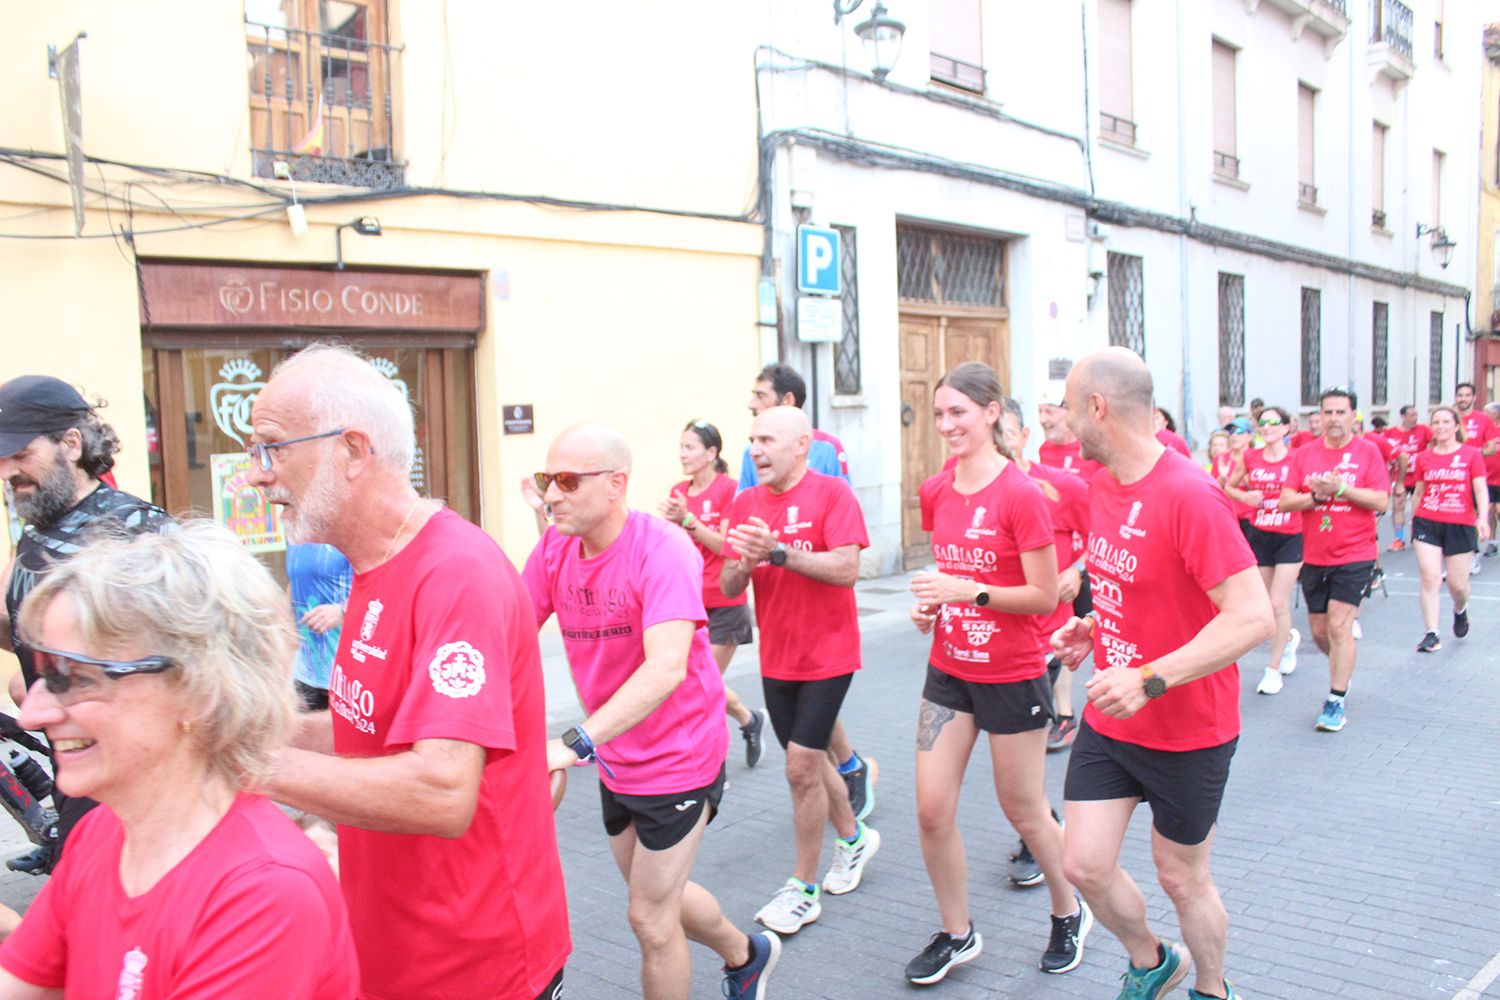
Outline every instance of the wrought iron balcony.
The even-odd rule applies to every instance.
[[[985,80],[986,72],[982,67],[933,52],[930,56],[930,76],[932,80],[965,90],[980,94],[985,93]]]
[[[1310,206],[1316,206],[1318,191],[1317,187],[1311,184],[1299,182],[1298,189],[1298,196],[1299,204]]]
[[[1104,112],[1100,112],[1100,127],[1101,137],[1126,145],[1132,146],[1136,144],[1137,127],[1135,122]]]
[[[1287,14],[1291,20],[1291,36],[1294,41],[1300,38],[1304,30],[1310,30],[1323,40],[1325,55],[1331,55],[1332,51],[1347,35],[1350,24],[1348,15],[1347,0],[1264,0],[1267,4]],[[1247,8],[1253,13],[1262,0],[1246,0]]]
[[[1382,74],[1388,76],[1399,86],[1408,81],[1415,71],[1412,37],[1414,16],[1411,8],[1398,0],[1370,0],[1371,36],[1371,60]]]
[[[1214,159],[1214,171],[1218,176],[1238,179],[1240,170],[1240,160],[1236,156],[1215,150],[1213,155]]]
[[[1371,215],[1371,224],[1372,228],[1385,230],[1387,227],[1387,215],[1385,211],[1378,209],[1373,209]]]

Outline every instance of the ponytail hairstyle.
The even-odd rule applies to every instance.
[[[692,431],[705,449],[710,449],[714,452],[713,467],[716,473],[723,474],[728,472],[728,465],[722,457],[722,437],[718,429],[711,423],[701,420],[695,420],[690,422],[684,427],[684,431]]]
[[[1005,401],[998,374],[992,367],[981,362],[972,361],[960,364],[949,371],[936,384],[935,389],[946,387],[953,388],[982,408],[986,408],[992,403],[998,403],[1003,413]],[[993,442],[998,452],[1008,460],[1014,460],[1003,440],[1003,435],[998,417],[992,428]]]

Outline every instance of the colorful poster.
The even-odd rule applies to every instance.
[[[226,527],[251,552],[284,552],[285,544],[280,524],[278,508],[267,501],[263,493],[249,482],[251,457],[244,451],[210,455],[214,502],[213,512],[216,522]]]

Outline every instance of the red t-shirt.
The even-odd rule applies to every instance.
[[[1048,497],[1059,573],[1077,563],[1086,550],[1088,534],[1089,500],[1088,484],[1079,476],[1034,461],[1026,472],[1033,478],[1051,485],[1058,495],[1057,502]],[[1042,619],[1041,627],[1044,646],[1051,634],[1073,615],[1073,601],[1060,601],[1055,613]]]
[[[1235,519],[1228,496],[1191,461],[1168,449],[1144,478],[1126,487],[1105,471],[1092,480],[1088,569],[1095,611],[1094,656],[1096,668],[1137,669],[1186,645],[1218,612],[1207,592],[1234,574],[1255,565],[1255,559]],[[1126,720],[1106,716],[1089,703],[1084,718],[1095,731],[1115,739],[1157,750],[1184,751],[1222,745],[1239,735],[1239,668],[1232,664],[1205,677],[1173,687]]]
[[[1491,486],[1500,486],[1500,451],[1488,456],[1483,456],[1486,465],[1487,475],[1487,484]]]
[[[1315,440],[1316,436],[1310,430],[1298,430],[1293,433],[1290,442],[1290,447],[1295,450]]]
[[[824,442],[831,447],[836,458],[843,476],[847,479],[849,475],[849,470],[846,451],[840,440],[834,435],[820,428],[813,428],[813,440]]]
[[[703,492],[696,495],[690,494],[691,481],[685,481],[674,486],[672,492],[682,494],[685,499],[685,506],[695,519],[717,534],[724,534],[728,528],[722,523],[737,491],[737,481],[721,472]],[[723,564],[722,555],[714,553],[699,541],[695,533],[689,533],[703,560],[703,601],[706,609],[742,605],[748,602],[748,596],[743,593],[736,598],[725,598],[720,588],[720,576]]]
[[[771,679],[805,681],[846,675],[860,669],[860,638],[854,590],[821,582],[764,561],[752,571],[762,675]],[[862,549],[870,545],[863,515],[853,491],[846,481],[809,470],[795,486],[778,495],[762,484],[739,493],[725,520],[729,526],[747,523],[751,516],[760,517],[787,547],[822,553],[853,543]],[[727,541],[722,554],[727,561],[741,558]]]
[[[1265,458],[1264,449],[1249,449],[1245,455],[1246,478],[1241,488],[1246,491],[1259,490],[1263,496],[1262,504],[1254,510],[1251,522],[1254,527],[1264,531],[1283,534],[1299,534],[1303,530],[1301,513],[1278,510],[1279,497],[1291,467],[1292,452],[1288,452],[1279,462],[1271,463]]]
[[[1426,425],[1418,424],[1408,431],[1399,427],[1388,429],[1387,438],[1391,443],[1398,457],[1404,455],[1407,459],[1407,468],[1403,485],[1408,489],[1414,487],[1416,481],[1415,466],[1415,459],[1418,454],[1429,446],[1432,437],[1430,428]]]
[[[99,806],[79,821],[61,863],[32,904],[20,926],[0,947],[0,966],[29,984],[66,990],[66,996],[150,1000],[172,997],[223,1000],[350,1000],[358,994],[359,971],[345,905],[328,862],[306,836],[267,799],[240,794],[225,815],[195,848],[145,893],[128,897],[118,875],[125,829],[110,806]]]
[[[373,1000],[460,996],[493,1000],[533,1000],[563,965],[572,947],[546,767],[545,697],[533,605],[513,565],[488,535],[449,510],[437,512],[406,548],[378,567],[354,576],[330,689],[335,750],[343,757],[373,757],[402,752],[423,739],[459,740],[486,748],[486,759],[473,821],[460,838],[386,833],[339,826],[340,877],[360,958],[364,999]]]
[[[1174,432],[1164,427],[1156,433],[1156,437],[1159,442],[1187,457],[1192,456],[1185,440]]]
[[[1081,458],[1081,443],[1075,438],[1069,445],[1058,445],[1049,440],[1043,441],[1039,448],[1039,461],[1045,465],[1066,470],[1082,476],[1087,483],[1102,466],[1099,463]]]
[[[1443,454],[1431,449],[1421,452],[1416,459],[1417,481],[1424,484],[1420,502],[1414,512],[1414,516],[1451,524],[1474,525],[1477,518],[1473,480],[1486,477],[1484,458],[1477,448],[1462,443],[1455,451]]]
[[[1215,481],[1222,487],[1226,485],[1233,474],[1237,464],[1236,456],[1231,452],[1225,452],[1214,458],[1213,463],[1213,473]],[[1238,519],[1248,521],[1255,512],[1254,507],[1231,498],[1231,505]],[[1246,489],[1250,488],[1242,484],[1240,488]],[[1247,447],[1245,455],[1250,451]]]
[[[1379,556],[1375,512],[1354,505],[1344,498],[1336,498],[1303,512],[1304,560],[1307,565],[1332,566],[1376,560]],[[1385,491],[1390,489],[1390,480],[1384,458],[1375,446],[1362,438],[1354,437],[1337,450],[1326,448],[1325,439],[1316,440],[1294,452],[1285,486],[1300,492],[1311,492],[1306,482],[1311,475],[1331,473],[1340,477],[1350,486]]]
[[[1009,461],[998,476],[979,491],[966,496],[955,489],[955,471],[945,471],[923,482],[919,492],[923,530],[932,532],[931,548],[940,573],[999,587],[1022,586],[1026,582],[1020,554],[1055,544],[1047,502],[1040,488]],[[929,662],[943,672],[968,682],[1010,683],[1034,679],[1044,673],[1046,655],[1038,616],[1013,614],[969,603],[943,604],[934,634]]]
[[[1500,431],[1486,413],[1479,409],[1475,409],[1463,418],[1463,423],[1465,439],[1464,444],[1481,450],[1481,457],[1487,459],[1495,456],[1482,456],[1482,450],[1487,443],[1500,437]],[[1493,476],[1487,476],[1487,481],[1500,485],[1500,474]],[[1493,471],[1500,473],[1500,465],[1496,465]],[[1487,472],[1491,471],[1487,464]]]

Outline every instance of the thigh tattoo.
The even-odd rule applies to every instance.
[[[953,709],[938,705],[924,699],[921,702],[917,743],[918,751],[931,751],[943,727],[955,717],[956,713]]]

